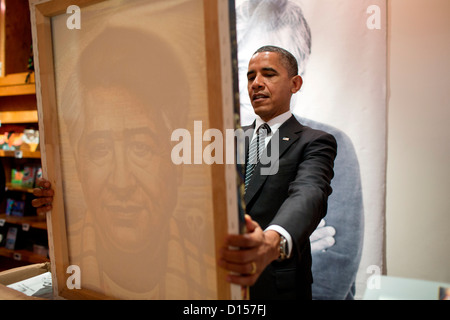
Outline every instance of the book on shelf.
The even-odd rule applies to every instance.
[[[9,249],[10,250],[14,250],[16,246],[17,235],[18,233],[18,228],[16,227],[9,227],[6,237],[5,248]]]
[[[8,216],[12,216],[21,217],[25,216],[25,201],[8,198],[6,202],[6,215]]]
[[[26,188],[33,188],[35,185],[36,179],[42,176],[42,170],[40,166],[24,165],[23,169],[19,168],[15,168],[11,169],[11,184],[15,186]]]
[[[39,150],[39,131],[34,129],[24,129],[24,132],[7,131],[0,135],[0,149],[8,151],[27,151],[34,152]]]

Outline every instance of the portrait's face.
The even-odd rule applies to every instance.
[[[84,133],[78,145],[78,156],[77,163],[82,179],[81,183],[89,211],[96,221],[100,241],[121,250],[130,252],[137,251],[150,243],[156,243],[168,222],[173,209],[170,204],[176,191],[176,171],[171,165],[169,149],[164,148],[165,143],[159,143],[158,138],[162,135],[159,114],[150,117],[150,110],[159,110],[145,105],[131,94],[119,88],[96,89],[86,94],[85,105]]]
[[[272,52],[260,52],[252,56],[249,63],[247,75],[247,86],[249,97],[255,113],[265,121],[267,121],[289,110],[290,108],[290,101],[292,94],[298,91],[301,85],[301,78],[298,76],[290,77],[287,70],[280,60],[278,53]]]

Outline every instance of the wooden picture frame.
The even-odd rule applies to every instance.
[[[240,299],[244,290],[225,281],[226,272],[217,266],[215,255],[226,234],[239,232],[238,200],[239,188],[235,164],[170,164],[170,148],[177,144],[162,132],[183,128],[194,138],[203,137],[193,131],[201,120],[201,129],[214,128],[223,131],[235,128],[237,95],[233,22],[234,1],[220,0],[137,0],[132,2],[120,0],[30,0],[43,175],[51,182],[55,193],[52,211],[47,214],[51,266],[54,295],[69,299]],[[141,146],[145,141],[131,127],[144,119],[154,121],[146,126],[157,130],[149,145]],[[130,168],[137,163],[143,168],[145,157],[152,157],[154,178],[139,180],[149,171],[141,171],[140,177]],[[147,201],[155,212],[150,224],[139,215],[144,210],[138,202],[152,194],[154,201]],[[104,196],[109,185],[98,177],[112,164],[114,169],[107,174],[116,185],[116,196]],[[119,144],[126,149],[127,173],[119,176],[119,159],[122,154],[114,148]],[[115,51],[109,57],[129,55],[128,59],[104,62],[108,50]],[[89,133],[92,128],[104,129],[107,124],[112,126],[110,136],[104,135],[106,131]],[[137,196],[125,195],[127,191],[147,188]],[[76,19],[79,13],[79,29],[69,25],[69,19]],[[145,258],[150,243],[159,248],[147,254],[153,259]],[[152,98],[136,101],[135,97],[147,94]],[[148,56],[148,60],[137,62],[143,52]],[[124,187],[130,180],[137,181],[132,188]],[[167,45],[173,52],[164,53],[162,48]],[[149,38],[139,36],[140,32],[152,34]],[[167,72],[159,70],[160,65],[168,66]],[[118,132],[123,123],[127,134]],[[120,78],[120,85],[111,81]]]

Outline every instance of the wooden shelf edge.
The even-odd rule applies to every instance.
[[[27,95],[31,95],[36,93],[35,86],[34,84],[25,84],[27,85],[23,85],[4,87],[0,87],[0,96],[8,96]]]
[[[23,73],[19,73],[9,74],[3,77],[0,77],[0,87],[11,86],[17,86],[31,84],[35,84],[35,76],[34,72],[32,72],[29,78],[28,82],[25,81],[27,76],[30,73],[26,72],[21,72]]]
[[[0,216],[0,220],[4,220],[4,222],[12,224],[22,225],[22,228],[24,225],[28,225],[28,226],[36,229],[47,230],[47,228],[46,217],[35,216],[31,216],[19,217],[6,215],[6,213],[1,213]]]
[[[18,250],[11,250],[4,247],[0,247],[0,256],[2,256],[14,259],[14,260],[21,261],[29,263],[40,263],[47,262],[51,261],[49,259],[45,257],[24,249]]]
[[[27,83],[26,79],[28,72],[23,73],[9,74],[4,77],[0,77],[0,96],[6,96],[25,95],[34,94],[36,93],[35,84],[35,80],[34,71],[29,78]]]
[[[6,190],[12,191],[16,191],[29,193],[33,193],[33,188],[24,187],[20,185],[16,185],[11,183],[6,183]]]
[[[38,121],[38,115],[37,110],[21,110],[19,111],[0,111],[0,125],[7,124],[29,123],[37,123]]]
[[[41,158],[41,154],[40,151],[36,151],[32,152],[33,151],[12,150],[0,150],[0,157],[4,157],[23,158],[33,158],[37,159]]]

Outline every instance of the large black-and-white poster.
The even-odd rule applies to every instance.
[[[332,182],[333,192],[329,199],[328,214],[311,237],[313,261],[313,299],[349,299],[363,297],[370,275],[383,272],[386,150],[386,0],[236,0],[236,11],[241,108],[241,125],[253,123],[255,115],[248,98],[246,76],[248,61],[255,50],[264,45],[275,45],[285,48],[296,56],[303,81],[303,88],[294,97],[291,106],[292,111],[302,124],[334,134],[338,144],[338,153],[335,163],[335,176]]]

